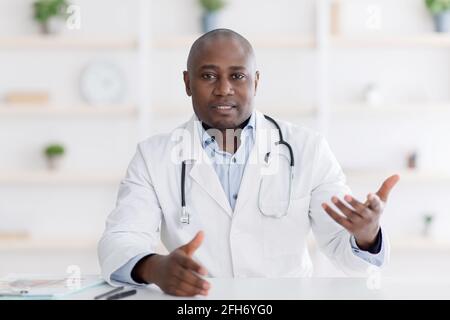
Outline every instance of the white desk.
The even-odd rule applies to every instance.
[[[382,278],[380,289],[368,289],[365,278],[315,278],[301,279],[297,278],[291,279],[215,279],[209,279],[211,286],[208,297],[198,296],[190,299],[247,300],[263,300],[268,299],[272,300],[283,299],[289,300],[314,299],[440,299],[450,299],[450,279],[438,280],[424,280]],[[139,288],[137,294],[125,299],[151,300],[158,299],[180,299],[163,293],[156,286],[152,285],[147,287]],[[104,284],[72,295],[67,299],[91,299],[95,296],[111,289],[109,285]]]

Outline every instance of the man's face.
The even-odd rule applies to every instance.
[[[254,69],[254,62],[243,46],[236,40],[229,38],[213,39],[198,50],[193,57],[190,70],[184,72],[184,78],[187,94],[192,97],[194,111],[200,120],[211,127],[221,130],[237,127],[250,117],[253,110],[253,101],[256,91],[259,75]]]

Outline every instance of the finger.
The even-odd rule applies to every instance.
[[[375,194],[370,193],[369,195],[368,193],[367,199],[370,208],[374,211],[379,213],[380,211],[381,213],[382,206],[382,202],[380,198]]]
[[[201,291],[193,290],[186,286],[180,283],[176,283],[176,284],[170,286],[166,293],[168,293],[172,295],[186,297],[190,297],[194,296],[198,294],[202,294],[206,295],[208,291]]]
[[[334,196],[332,197],[332,201],[336,206],[345,216],[351,220],[361,218],[363,217],[361,216],[356,212],[347,207],[340,199]]]
[[[368,213],[367,210],[369,204],[367,201],[367,204],[363,203],[362,203],[350,195],[345,195],[344,198],[345,201],[353,207],[356,212],[362,216],[364,216]]]
[[[345,228],[348,229],[352,227],[352,223],[346,218],[340,215],[336,212],[328,205],[325,203],[323,203],[322,206],[323,208],[332,219],[339,224]]]
[[[210,286],[209,282],[206,281],[190,270],[180,267],[179,269],[175,270],[176,274],[176,277],[181,281],[183,281],[194,287],[199,291],[204,290],[209,290]]]
[[[204,234],[203,231],[199,231],[196,235],[190,242],[186,244],[179,248],[182,250],[189,256],[192,256],[194,253],[200,246],[201,245],[204,238]]]
[[[182,266],[187,269],[194,271],[199,274],[205,276],[208,274],[207,269],[202,266],[191,258],[187,256],[178,255],[178,261],[180,264]]]
[[[376,193],[379,198],[384,202],[386,202],[388,198],[389,194],[392,189],[396,184],[399,180],[400,178],[401,177],[397,174],[391,176],[385,180],[380,188]]]
[[[196,292],[186,291],[181,288],[176,288],[170,293],[173,295],[185,297],[192,297],[198,295],[202,295],[207,296],[209,292],[208,290],[202,290],[198,292]]]
[[[174,284],[173,286],[175,291],[179,291],[180,294],[183,294],[187,296],[194,296],[198,294],[203,294],[208,292],[210,287],[206,288],[200,288],[187,281],[185,277],[181,278],[179,275],[175,275]]]

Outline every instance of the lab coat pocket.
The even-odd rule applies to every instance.
[[[265,258],[269,258],[278,257],[283,255],[296,254],[301,255],[305,247],[305,240],[309,230],[309,210],[311,197],[309,195],[301,198],[292,199],[287,214],[279,218],[269,216],[261,215],[263,229],[264,249],[264,254]],[[269,209],[275,206],[274,204],[270,205],[267,204],[265,210],[269,213]],[[286,208],[288,203],[281,203],[277,204],[281,207]]]

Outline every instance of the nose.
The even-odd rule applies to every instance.
[[[216,85],[213,92],[214,95],[221,96],[233,95],[234,94],[234,90],[233,87],[228,79],[220,79],[220,80],[216,82]]]

